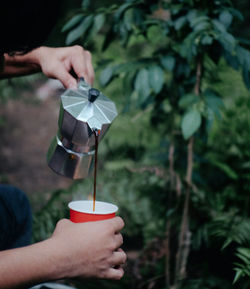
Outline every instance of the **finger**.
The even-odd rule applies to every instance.
[[[88,56],[87,57],[86,65],[89,77],[89,82],[92,86],[93,85],[94,79],[95,76],[93,67],[92,62],[91,54],[87,51]]]
[[[124,265],[127,259],[127,257],[124,251],[123,250],[121,251],[114,251],[110,260],[110,262],[113,267],[122,265],[123,263]]]
[[[123,243],[123,238],[121,234],[120,233],[116,233],[118,234],[115,234],[114,239],[115,237],[116,248],[119,248]]]
[[[68,89],[69,88],[73,88],[71,89],[77,88],[77,82],[75,78],[69,73],[63,65],[59,67],[58,67],[57,71],[54,73],[54,77],[62,82],[63,86]]]
[[[94,81],[94,69],[93,69],[91,53],[90,52],[85,50],[84,53],[85,66],[87,79],[86,79],[88,83],[92,85]]]
[[[110,279],[116,280],[120,280],[123,276],[124,275],[124,271],[123,268],[120,267],[116,269],[112,268],[109,268],[106,273],[105,276],[106,274],[105,278]]]
[[[92,64],[90,51],[86,51],[81,48],[81,52],[77,54],[75,54],[72,58],[72,62],[71,64],[74,71],[78,77],[78,78],[83,77],[85,78],[86,82],[90,83],[88,84],[93,84],[94,78],[94,70]]]
[[[110,219],[111,224],[112,222],[114,232],[118,232],[117,233],[122,230],[122,229],[124,226],[125,225],[123,220],[121,219],[123,218],[117,217]]]

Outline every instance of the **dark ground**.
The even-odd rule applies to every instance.
[[[47,166],[46,159],[46,153],[52,138],[56,133],[59,108],[59,93],[55,88],[56,84],[52,82],[48,82],[37,85],[32,91],[23,91],[20,99],[16,100],[10,100],[5,104],[1,104],[0,109],[0,116],[3,120],[3,124],[0,127],[0,183],[6,182],[16,186],[26,192],[32,202],[37,206],[42,205],[50,195],[49,191],[61,188],[65,188],[70,185],[71,181],[65,178],[58,176]]]

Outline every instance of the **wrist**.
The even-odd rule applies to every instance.
[[[68,272],[71,272],[70,263],[70,256],[67,256],[67,250],[60,244],[60,240],[57,239],[52,236],[52,237],[46,240],[46,246],[48,249],[48,253],[47,258],[49,258],[52,260],[53,264],[48,276],[48,280],[55,280],[64,279],[72,277],[70,273]]]
[[[36,283],[38,282],[42,282],[46,281],[59,279],[60,263],[60,262],[57,257],[57,254],[55,254],[55,246],[56,246],[52,241],[51,243],[51,239],[48,239],[41,242],[31,245],[30,256],[30,264],[33,264],[33,270],[37,272],[37,276],[35,278]]]
[[[42,46],[40,47],[35,49],[23,56],[24,57],[26,62],[40,67],[38,68],[41,68],[41,62],[46,49],[46,47]]]
[[[38,51],[31,51],[31,52],[24,55],[17,55],[11,56],[7,54],[4,54],[4,61],[2,69],[2,71],[0,71],[0,78],[6,78],[24,75],[40,72],[41,70],[40,62],[39,57],[40,52]]]
[[[56,240],[52,237],[42,242],[42,250],[45,262],[45,267],[47,262],[47,267],[44,272],[44,276],[45,280],[57,280],[67,278],[67,263],[64,257],[65,253]]]

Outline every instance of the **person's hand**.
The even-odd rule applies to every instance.
[[[55,252],[53,253],[60,261],[58,265],[58,278],[70,278],[74,277],[91,278],[120,279],[125,274],[121,266],[126,260],[126,255],[120,247],[123,242],[122,235],[118,232],[125,226],[123,221],[120,217],[116,217],[109,220],[95,222],[81,223],[76,224],[66,219],[59,221],[51,238]]]
[[[83,77],[88,83],[92,85],[94,80],[94,72],[91,60],[91,55],[89,51],[85,50],[80,46],[72,46],[70,47],[59,48],[41,47],[37,48],[26,54],[22,55],[17,55],[11,56],[7,54],[4,54],[4,66],[0,73],[0,79],[30,74],[42,71],[46,76],[60,80],[65,88],[77,88],[77,78]]]
[[[73,47],[55,48],[45,47],[41,47],[31,52],[32,56],[33,56],[40,67],[43,73],[48,77],[57,79],[61,81],[65,88],[76,88],[77,84],[77,80],[73,77],[71,73],[73,73],[78,78],[83,77],[88,83],[92,85],[94,80],[94,72],[91,60],[91,53],[80,46],[71,46]]]

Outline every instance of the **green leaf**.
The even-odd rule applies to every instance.
[[[241,263],[235,263],[236,267],[236,268],[233,269],[237,272],[236,273],[233,283],[235,283],[242,277],[246,277],[244,276],[250,277],[250,249],[248,248],[237,248],[237,253],[235,254],[241,261]]]
[[[223,34],[222,32],[218,39],[221,44],[222,44],[223,48],[231,53],[233,53],[235,49],[236,45],[236,40],[233,36],[232,34],[225,32]]]
[[[187,58],[190,60],[191,60],[193,56],[197,55],[198,50],[197,49],[197,43],[198,45],[200,40],[199,32],[195,31],[192,31],[194,32],[188,34],[188,35],[183,41],[180,48],[180,55],[181,53],[182,57]]]
[[[135,90],[138,92],[139,96],[139,102],[142,103],[150,94],[149,78],[149,74],[147,70],[147,69],[143,68],[145,69],[141,69],[137,74],[135,80]]]
[[[239,253],[235,254],[240,258],[244,257],[244,259],[243,259],[247,265],[248,262],[250,265],[250,248],[246,248],[242,247],[240,248],[238,248],[237,251]]]
[[[224,54],[225,61],[226,59],[227,64],[236,70],[240,69],[239,68],[239,63],[237,55],[234,54],[234,55],[228,51],[225,50],[223,56]]]
[[[162,28],[160,26],[152,25],[154,26],[150,26],[147,30],[147,37],[151,43],[156,44],[163,40],[161,39],[164,37]]]
[[[240,279],[243,273],[244,272],[240,269],[235,269],[236,273],[234,278],[233,283],[234,284]]]
[[[171,72],[174,68],[175,64],[175,58],[172,56],[162,56],[160,60],[163,67],[167,70]]]
[[[102,28],[104,23],[105,23],[105,15],[103,14],[99,14],[95,16],[94,19],[94,28],[96,32],[97,34],[101,28]]]
[[[203,15],[201,16],[200,16],[192,18],[189,19],[191,27],[194,28],[194,26],[198,25],[200,23],[208,23],[209,19],[209,17]]]
[[[239,248],[238,251],[239,252],[235,255],[242,260],[245,264],[249,264],[248,263],[250,264],[250,257],[249,252],[245,251],[245,249],[243,248]]]
[[[96,14],[98,15],[94,16],[93,24],[89,30],[88,37],[90,38],[94,38],[96,35],[100,30],[103,26],[105,22],[106,16],[105,18],[105,14]]]
[[[133,71],[134,71],[142,66],[141,65],[140,63],[132,62],[128,62],[124,63],[116,65],[115,69],[115,73],[118,74],[126,72],[125,73],[133,74],[132,70]]]
[[[110,82],[113,75],[113,67],[111,66],[106,67],[103,71],[102,69],[102,71],[99,78],[100,84],[103,86],[105,86]]]
[[[118,32],[119,36],[121,45],[125,47],[128,41],[129,37],[129,32],[126,27],[124,22],[121,22],[118,27],[119,27],[119,34]]]
[[[213,42],[213,38],[211,36],[207,35],[206,34],[203,38],[202,36],[201,43],[204,45],[211,45]]]
[[[232,14],[230,13],[228,12],[230,11],[223,11],[219,16],[219,21],[223,23],[226,28],[227,28],[231,25],[233,18]]]
[[[190,93],[190,94],[183,95],[180,99],[178,103],[178,106],[183,109],[187,109],[194,104],[199,102],[200,99],[199,98],[197,95],[193,94]]]
[[[132,30],[132,28],[134,17],[134,9],[131,8],[127,10],[124,14],[124,24],[126,28],[128,31]]]
[[[208,89],[204,92],[204,94],[206,103],[209,108],[219,117],[221,116],[220,113],[220,109],[225,106],[221,98],[216,95],[212,90]]]
[[[136,71],[132,72],[131,71],[128,73],[126,73],[123,79],[123,89],[126,101],[125,100],[125,105],[123,111],[124,113],[129,111],[131,106],[131,97],[133,90],[133,82],[135,74]]]
[[[171,4],[171,14],[174,15],[178,14],[180,10],[184,9],[183,8],[183,4],[173,4],[175,3]]]
[[[199,128],[201,124],[201,115],[199,111],[194,109],[192,109],[185,113],[181,123],[182,134],[183,134],[185,140],[189,139]]]
[[[114,16],[117,21],[129,7],[133,6],[133,4],[131,3],[126,3],[122,5],[121,5],[115,13]]]
[[[212,22],[215,28],[220,32],[225,33],[226,32],[226,28],[222,23],[215,19],[213,19]]]
[[[84,35],[87,30],[91,25],[93,22],[93,15],[90,15],[85,18],[84,19],[76,28],[69,33],[66,39],[66,44],[68,45],[72,43],[80,37]]]
[[[233,241],[229,236],[224,242],[221,248],[221,250],[223,250],[227,248]]]
[[[207,22],[202,22],[194,26],[194,31],[200,31],[205,30],[209,28],[210,28],[210,24]]]
[[[165,98],[164,101],[163,101],[161,106],[163,111],[166,113],[171,113],[169,112],[173,111],[173,109],[171,105],[169,100]]]
[[[189,12],[187,14],[187,19],[191,24],[191,21],[197,18],[197,13],[198,11],[194,9],[195,10],[189,10]]]
[[[242,14],[239,10],[233,9],[235,8],[230,7],[230,9],[229,9],[231,13],[234,17],[238,18],[238,20],[243,21],[244,19],[243,15]]]
[[[211,163],[215,166],[219,168],[221,170],[230,178],[235,180],[238,179],[238,175],[237,174],[230,166],[225,163],[220,162],[215,160],[212,160]]]
[[[243,66],[245,64],[246,60],[248,57],[248,51],[244,48],[239,45],[238,45],[236,49],[236,53],[239,60],[241,66]]]
[[[182,16],[176,19],[178,20],[175,20],[174,25],[175,30],[179,30],[183,27],[187,20],[186,16]]]
[[[76,15],[67,22],[63,27],[61,31],[62,32],[64,32],[70,29],[80,22],[83,19],[84,15],[82,14],[78,14]]]
[[[248,66],[244,65],[242,73],[243,75],[243,79],[246,86],[250,91],[250,72],[247,67]]]
[[[155,93],[158,94],[161,90],[163,86],[164,82],[164,74],[162,68],[158,66],[151,66],[149,69],[149,83]]]
[[[208,133],[209,133],[212,127],[214,120],[214,113],[209,107],[206,112],[206,129]]]
[[[90,0],[83,0],[81,5],[83,9],[87,9],[90,5]]]
[[[142,22],[146,21],[144,19],[145,16],[144,13],[141,9],[134,8],[133,11],[134,9],[134,17],[133,15],[134,19],[133,20],[135,25],[138,26],[139,26],[143,23]]]

